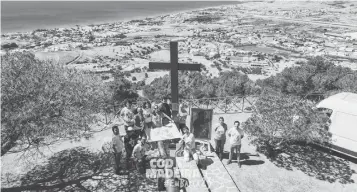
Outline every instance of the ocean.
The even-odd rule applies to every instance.
[[[17,32],[24,32],[39,29],[48,29],[58,27],[72,27],[76,25],[83,25],[96,24],[143,18],[151,16],[161,15],[202,8],[223,5],[228,5],[237,4],[240,2],[226,1],[153,1],[136,1],[132,2],[126,1],[44,1],[1,1],[1,29],[2,33]]]

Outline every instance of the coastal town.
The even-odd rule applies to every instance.
[[[254,8],[254,2],[244,4],[229,5],[142,19],[96,25],[80,26],[80,25],[70,28],[38,29],[27,33],[14,33],[2,34],[2,52],[31,51],[40,59],[50,60],[75,68],[101,74],[103,80],[110,81],[115,70],[130,72],[127,79],[134,81],[144,81],[148,85],[154,78],[162,76],[167,73],[150,71],[147,64],[151,61],[169,61],[169,41],[179,41],[179,62],[186,63],[197,63],[202,64],[204,73],[210,76],[218,76],[221,71],[237,69],[246,74],[253,80],[263,79],[282,71],[286,67],[297,65],[312,56],[324,56],[339,65],[346,66],[356,70],[357,50],[357,28],[355,19],[346,15],[351,14],[357,15],[353,11],[356,6],[351,3],[343,5],[330,3],[322,3],[316,9],[300,3],[298,9],[293,5],[281,3],[263,11]],[[258,4],[261,6],[268,5],[269,2]],[[337,13],[340,17],[336,18]]]
[[[162,5],[162,2],[92,2],[91,6],[76,2],[50,2],[46,5],[19,2],[9,5],[17,8],[1,16],[7,18],[8,31],[32,26],[33,31],[1,33],[2,83],[2,136],[1,191],[96,191],[100,192],[117,191],[156,191],[219,192],[223,191],[248,192],[306,192],[357,191],[357,136],[355,126],[357,122],[357,3],[350,1],[239,1],[230,4],[217,1],[214,7],[194,2]],[[153,12],[160,12],[167,7],[181,11],[152,16]],[[66,18],[80,22],[76,15],[91,22],[66,24]],[[116,21],[97,23],[110,17],[114,13]],[[22,7],[36,7],[22,14]],[[130,19],[120,20],[123,15]]]

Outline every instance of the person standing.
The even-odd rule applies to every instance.
[[[132,102],[129,100],[127,100],[125,104],[125,106],[120,112],[120,116],[121,118],[124,122],[124,127],[126,131],[128,127],[134,126],[135,121],[134,119],[134,115],[132,111]]]
[[[119,133],[119,129],[118,126],[113,126],[112,129],[114,135],[113,136],[112,141],[112,145],[114,154],[115,166],[115,173],[118,174],[120,173],[120,162],[124,149],[124,143]]]
[[[134,130],[138,133],[136,134],[142,135],[142,133],[144,130],[144,121],[143,110],[140,108],[136,108],[133,110],[134,118]]]
[[[227,165],[231,163],[234,151],[236,151],[237,155],[237,161],[240,168],[241,166],[240,159],[241,141],[241,140],[244,136],[243,130],[239,128],[240,124],[239,120],[234,122],[234,127],[229,129],[227,132],[227,134],[229,138],[230,150],[229,159],[227,163]]]
[[[152,124],[153,128],[157,127],[161,127],[162,126],[161,117],[159,114],[159,110],[158,105],[155,105],[153,110],[152,113]]]
[[[219,122],[218,124],[214,126],[215,136],[214,135],[215,145],[215,150],[221,161],[223,159],[223,155],[224,145],[226,140],[226,136],[227,126],[224,122],[224,118],[223,117],[219,117]]]
[[[170,118],[164,113],[165,107],[162,105],[158,105],[160,106],[155,106],[155,109],[153,119],[154,124],[155,128],[164,126],[172,122],[171,118]],[[168,142],[166,141],[158,141],[157,143],[159,151],[160,157],[167,157],[169,153],[168,150]]]
[[[151,108],[151,103],[148,101],[143,104],[143,112],[145,124],[145,128],[149,128],[148,129],[152,128],[153,124],[152,126],[152,120],[153,112]]]
[[[163,118],[163,120],[164,126],[171,120],[169,118],[173,117],[172,116],[171,108],[169,104],[166,102],[169,100],[168,97],[164,97],[162,100],[162,104],[161,102],[158,107],[160,108],[158,109],[166,115]]]
[[[187,110],[184,108],[188,107],[184,104],[180,104],[179,107],[179,114],[178,112],[179,118],[179,126],[180,132],[184,133],[182,132],[184,131],[180,128],[183,127],[186,123],[186,122],[188,114]]]

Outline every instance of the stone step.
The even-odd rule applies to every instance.
[[[184,161],[183,157],[176,157],[177,166],[178,166],[180,170],[190,170],[191,177],[187,176],[186,177],[192,185],[190,185],[185,189],[188,191],[192,191],[196,192],[199,191],[222,192],[240,192],[235,183],[231,177],[223,164],[218,157],[215,152],[207,152],[205,156],[200,156],[200,161],[202,165],[202,169],[199,169],[194,160],[187,162]],[[210,146],[208,147],[212,147],[210,143],[208,142]]]
[[[204,169],[202,169],[202,173],[207,184],[211,192],[240,192],[235,183],[228,172],[223,164],[220,160],[218,156],[213,152],[210,156],[205,159],[200,160],[204,166]]]
[[[176,161],[177,167],[178,167],[182,178],[184,178],[188,180],[188,187],[186,187],[186,191],[189,192],[198,192],[198,191],[202,192],[209,191],[202,176],[198,167],[197,166],[196,162],[193,160],[186,162],[183,157],[176,157]]]

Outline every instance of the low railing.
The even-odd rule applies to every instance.
[[[196,108],[213,109],[214,114],[231,113],[250,113],[254,111],[254,105],[258,97],[256,96],[235,96],[231,97],[217,97],[213,98],[195,99],[185,99],[180,101],[189,108]]]
[[[258,97],[253,95],[248,95],[250,96],[241,96],[219,97],[210,98],[194,99],[182,99],[180,100],[180,104],[184,104],[186,109],[189,108],[196,108],[213,109],[214,114],[233,113],[252,113],[254,110],[254,105]],[[113,106],[114,111],[118,112],[122,107],[124,107],[122,103],[114,105]],[[142,106],[142,102],[137,102],[139,103],[133,103],[133,107],[137,107]]]

